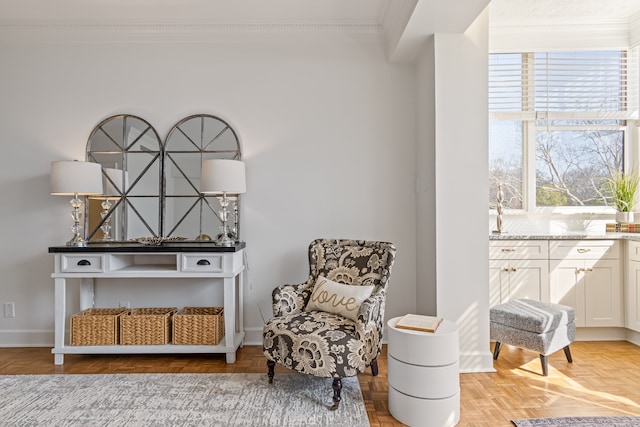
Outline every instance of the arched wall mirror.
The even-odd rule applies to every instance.
[[[199,192],[202,160],[211,159],[224,159],[241,160],[241,151],[236,133],[225,121],[215,116],[202,114],[188,117],[175,124],[168,134],[164,147],[164,219],[163,230],[167,237],[177,236],[197,239],[209,237],[215,239],[220,230],[220,205],[216,196],[205,196]],[[234,214],[231,223],[232,238],[237,239],[239,235],[238,202],[237,197],[234,203]]]
[[[88,212],[87,240],[126,240],[133,236],[161,236],[162,143],[155,129],[144,119],[130,115],[117,115],[106,119],[95,127],[88,139],[86,157],[88,161],[99,163],[103,168],[104,187],[106,191],[105,197],[89,199]]]
[[[182,237],[192,241],[208,236],[215,240],[220,228],[220,205],[216,196],[205,196],[199,193],[202,160],[214,158],[241,160],[240,144],[235,131],[223,120],[211,115],[201,114],[188,117],[173,125],[163,145],[154,128],[142,118],[130,115],[120,115],[109,117],[96,126],[91,133],[87,143],[87,160],[101,164],[103,169],[105,196],[89,199],[86,215],[87,241],[123,241],[141,237]],[[239,239],[238,199],[233,204],[233,214],[230,220],[232,238]]]

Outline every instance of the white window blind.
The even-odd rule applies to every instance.
[[[629,119],[638,117],[637,98],[637,70],[638,66],[634,53],[625,51],[586,51],[582,52],[564,52],[491,54],[489,60],[489,110],[496,119],[496,113],[502,118],[519,118],[524,120],[547,119]]]

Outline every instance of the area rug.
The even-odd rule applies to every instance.
[[[541,426],[548,427],[623,427],[640,427],[640,417],[628,416],[606,416],[582,417],[568,417],[546,418],[525,419],[513,420],[511,421],[518,427]]]
[[[357,377],[343,379],[342,402],[336,412],[327,409],[332,402],[332,379],[316,378],[301,374],[276,374],[273,384],[269,384],[266,375],[258,374],[109,374],[105,375],[18,375],[0,376],[0,422],[1,426],[131,426],[325,426],[348,425],[352,427],[370,426]]]

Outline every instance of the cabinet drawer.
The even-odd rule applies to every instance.
[[[490,241],[489,250],[489,259],[548,259],[548,240],[514,240],[512,241]]]
[[[223,272],[223,256],[219,255],[203,254],[190,254],[182,256],[182,272]]]
[[[104,255],[75,255],[72,254],[68,255],[62,255],[60,258],[60,268],[61,272],[71,273],[76,272],[104,272]]]
[[[549,251],[550,259],[618,259],[620,255],[619,242],[612,240],[556,240],[550,242]]]

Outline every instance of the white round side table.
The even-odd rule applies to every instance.
[[[395,328],[400,317],[388,320],[388,404],[391,415],[399,421],[412,427],[432,427],[455,426],[460,420],[459,350],[458,328],[454,322],[444,319],[434,333]]]

